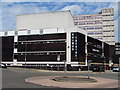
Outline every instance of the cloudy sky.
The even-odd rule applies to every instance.
[[[2,27],[0,27],[0,30],[15,30],[16,28],[16,15],[27,14],[36,13],[49,12],[54,11],[71,10],[71,13],[74,15],[79,15],[90,14],[99,13],[100,11],[100,9],[105,8],[114,8],[115,12],[114,11],[115,15],[115,29],[116,41],[118,38],[118,27],[117,29],[118,25],[117,23],[118,21],[118,3],[116,2],[2,2],[1,6],[2,8],[2,13],[0,10],[0,14],[2,14]]]

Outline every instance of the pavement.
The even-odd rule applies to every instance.
[[[67,88],[118,88],[118,80],[109,79],[97,77],[91,77],[91,78],[96,80],[97,82],[90,83],[88,82],[80,83],[82,82],[76,82],[78,83],[72,82],[62,82],[54,81],[53,79],[61,76],[41,76],[39,77],[32,77],[25,79],[25,81],[31,83],[39,85],[52,87]],[[85,76],[75,76],[77,77],[81,77],[85,78]]]
[[[29,68],[25,68],[13,67],[7,67],[10,69],[16,70],[14,69],[19,70],[23,70],[21,69],[26,70],[28,70],[42,72],[50,72],[61,73],[59,72],[63,73],[65,71],[56,71],[50,70],[46,70],[42,69],[44,70],[40,69]],[[106,72],[95,72],[89,71],[91,73],[95,74],[99,73],[97,74],[102,73],[107,73],[108,74],[113,73],[113,74],[117,72],[113,72],[109,70],[104,71]],[[88,71],[67,71],[69,73],[78,73],[79,72],[84,73],[88,73]]]

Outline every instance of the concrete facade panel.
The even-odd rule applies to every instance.
[[[15,31],[8,31],[8,35],[11,36],[13,36],[15,33]]]
[[[20,35],[24,35],[27,34],[27,30],[20,30],[22,31],[18,31],[19,36]]]
[[[17,16],[17,30],[20,29],[33,29],[48,28],[62,28],[74,26],[74,22],[71,14],[69,11],[65,11],[61,12],[57,12],[47,13],[37,14],[25,15],[21,15]]]
[[[4,36],[4,32],[0,32],[0,36]]]

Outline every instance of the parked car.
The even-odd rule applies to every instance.
[[[0,63],[0,68],[7,68],[6,64],[2,63]]]
[[[91,69],[93,72],[104,72],[105,71],[103,66],[92,66]]]
[[[115,67],[114,69],[113,67],[113,72],[120,72],[120,67]]]

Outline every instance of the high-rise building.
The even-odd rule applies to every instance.
[[[89,36],[90,36],[94,38],[98,39],[109,44],[110,45],[115,45],[115,41],[114,36],[115,38],[114,33],[114,8],[111,8],[107,9],[101,9],[101,12],[97,14],[83,15],[75,15],[73,16],[74,20],[74,24],[85,30],[87,30],[88,37]]]

